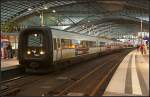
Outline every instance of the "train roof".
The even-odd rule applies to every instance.
[[[67,31],[55,29],[51,28],[52,33],[55,38],[59,38],[68,39],[73,39],[77,40],[75,39],[82,40],[93,41],[97,41],[100,40],[98,41],[109,42],[114,42],[112,40],[104,39],[105,38],[100,38],[92,36],[79,34]]]
[[[69,39],[79,40],[94,41],[109,42],[115,42],[112,40],[103,38],[99,38],[94,36],[86,35],[84,35],[77,33],[69,31],[60,30],[58,29],[52,28],[45,26],[40,27],[42,26],[32,26],[27,28],[28,29],[33,29],[31,28],[35,29],[33,28],[37,29],[35,28],[40,29],[51,29],[52,34],[54,38]]]

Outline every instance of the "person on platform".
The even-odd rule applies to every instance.
[[[141,44],[140,47],[141,54],[144,54],[144,44]]]
[[[8,59],[11,58],[13,58],[12,49],[12,47],[10,43],[9,43],[6,49],[7,49],[8,55]]]

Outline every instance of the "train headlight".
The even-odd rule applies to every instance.
[[[42,55],[46,53],[44,51],[40,51],[41,56]]]
[[[34,34],[35,37],[37,37],[37,34]]]
[[[28,56],[30,54],[32,53],[29,51],[27,51]]]

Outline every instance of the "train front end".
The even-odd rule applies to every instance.
[[[21,32],[19,37],[18,52],[18,57],[20,65],[24,67],[26,72],[37,73],[45,73],[49,72],[52,67],[53,60],[52,45],[52,39],[51,32],[50,28],[28,28]]]

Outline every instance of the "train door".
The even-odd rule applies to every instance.
[[[57,42],[56,44],[56,38],[53,38],[53,61],[56,61],[57,51],[57,44],[56,46]]]
[[[57,51],[56,60],[60,60],[62,58],[62,54],[61,43],[61,39],[57,38],[56,40],[57,46]]]
[[[53,41],[53,45],[54,49],[53,47],[54,51],[53,53],[54,57],[54,61],[56,61],[60,59],[61,57],[61,53],[60,40],[59,38],[54,38]]]

